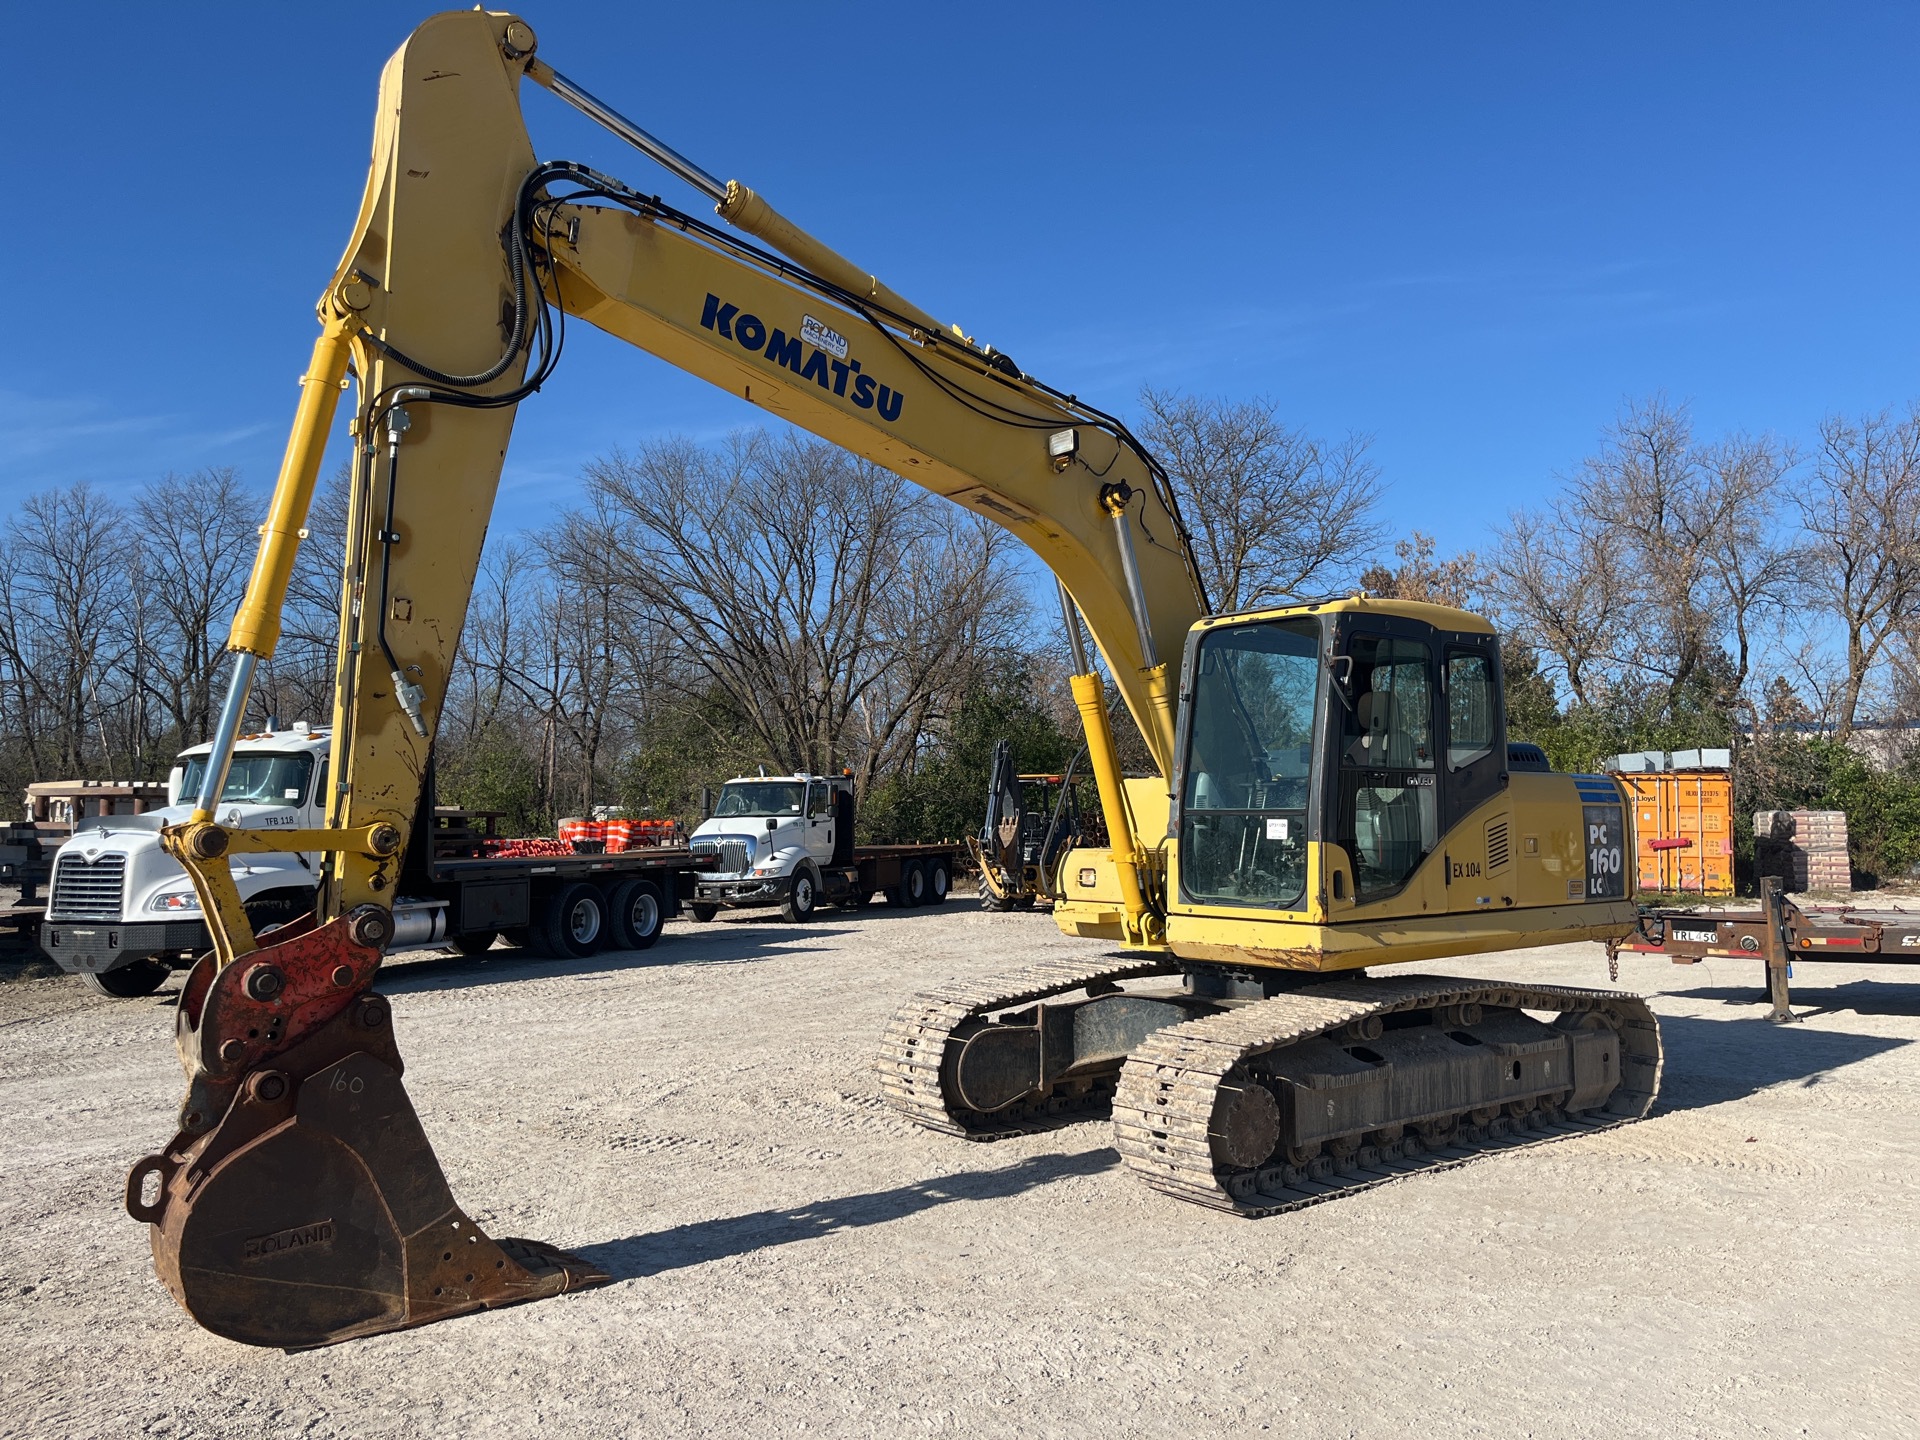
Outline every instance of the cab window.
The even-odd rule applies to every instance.
[[[1449,721],[1448,760],[1450,771],[1465,768],[1490,752],[1495,740],[1495,689],[1488,658],[1483,652],[1455,650],[1448,655],[1446,692]]]
[[[1407,638],[1357,634],[1349,640],[1346,694],[1341,716],[1336,837],[1352,857],[1358,901],[1376,900],[1401,888],[1438,841],[1438,815],[1431,650],[1425,643]]]
[[[1308,804],[1313,790],[1314,719],[1319,693],[1319,625],[1314,620],[1287,620],[1218,628],[1202,637],[1196,653],[1181,818],[1181,887],[1189,899],[1202,902],[1299,909],[1305,888]]]

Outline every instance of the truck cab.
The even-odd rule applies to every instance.
[[[152,993],[164,980],[175,962],[185,962],[210,944],[197,896],[184,869],[160,847],[160,828],[189,819],[211,748],[203,744],[182,751],[168,779],[168,807],[143,814],[81,817],[54,861],[40,948],[66,971],[85,974],[105,993],[125,996]],[[215,815],[223,825],[252,828],[322,828],[325,820],[330,733],[297,723],[289,729],[272,729],[239,738]],[[236,854],[229,861],[236,887],[257,929],[294,919],[312,908],[321,858],[315,853]]]
[[[853,883],[837,873],[838,884],[828,887],[827,875],[851,861],[853,802],[852,778],[796,774],[733,778],[723,785],[711,816],[695,829],[689,843],[698,869],[693,910],[696,918],[710,919],[716,907],[779,905],[804,917],[821,898],[844,899]]]
[[[800,775],[740,777],[725,782],[712,814],[693,832],[689,845],[696,867],[693,897],[688,908],[696,922],[711,920],[719,909],[779,906],[788,920],[804,921],[821,901],[843,910],[860,910],[878,892],[900,907],[943,903],[950,888],[956,848],[952,843],[855,846],[855,797],[851,775]]]

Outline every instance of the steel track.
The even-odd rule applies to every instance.
[[[947,1040],[966,1020],[1107,983],[1178,973],[1178,963],[1107,961],[1093,965],[1051,960],[998,979],[952,984],[913,998],[889,1023],[877,1067],[887,1101],[925,1127],[983,1142],[1090,1119],[1111,1101],[1116,1146],[1127,1165],[1151,1187],[1181,1199],[1251,1218],[1286,1212],[1427,1171],[1460,1165],[1484,1154],[1608,1128],[1645,1116],[1657,1094],[1662,1058],[1657,1024],[1644,1000],[1621,992],[1499,983],[1434,976],[1335,980],[1168,1027],[1151,1035],[1128,1057],[1116,1078],[1088,1080],[986,1116],[949,1104],[941,1078]],[[1220,1085],[1251,1059],[1377,1016],[1463,1004],[1566,1013],[1598,1012],[1621,1038],[1621,1083],[1603,1106],[1574,1115],[1551,1109],[1474,1125],[1464,1114],[1451,1123],[1340,1154],[1324,1153],[1305,1164],[1273,1163],[1250,1170],[1228,1171],[1216,1166],[1209,1132]]]

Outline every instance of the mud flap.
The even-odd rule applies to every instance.
[[[361,989],[338,997],[338,1011],[238,1074],[192,1074],[183,1129],[163,1153],[140,1161],[128,1176],[128,1213],[148,1223],[157,1274],[186,1311],[212,1332],[245,1343],[300,1350],[607,1282],[606,1274],[535,1241],[490,1240],[456,1204],[404,1088],[385,998]],[[342,919],[190,983],[185,994],[203,999],[198,1014],[180,1019],[183,1053],[197,1032],[220,1044],[222,990],[249,964],[271,964],[283,983],[271,999],[315,1019],[311,979],[359,978],[363,965],[339,958]],[[203,1128],[210,1099],[232,1096],[220,1118]]]

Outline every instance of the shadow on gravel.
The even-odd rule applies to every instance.
[[[1809,1087],[1822,1083],[1833,1070],[1912,1043],[1911,1038],[1876,1036],[1769,1023],[1761,1013],[1749,1018],[1726,1020],[1662,1016],[1660,1022],[1666,1058],[1656,1115],[1738,1100],[1770,1086],[1794,1081]]]
[[[1795,1015],[1820,1016],[1848,1011],[1863,1015],[1920,1018],[1920,967],[1904,966],[1909,978],[1904,981],[1858,980],[1830,986],[1805,983],[1819,974],[1816,967],[1802,964],[1792,983],[1792,1005]],[[1769,1002],[1758,986],[1711,986],[1665,993],[1693,999],[1719,1001],[1730,1006],[1760,1009]]]
[[[900,1219],[952,1202],[1003,1199],[1063,1179],[1102,1173],[1121,1163],[1116,1151],[1106,1148],[1080,1154],[1036,1156],[1000,1170],[962,1173],[804,1206],[696,1222],[661,1231],[575,1248],[574,1253],[605,1270],[615,1281],[628,1280]]]

